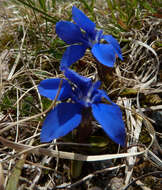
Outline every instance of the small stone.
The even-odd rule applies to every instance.
[[[115,177],[111,179],[108,185],[108,186],[107,190],[122,190],[123,184],[123,179],[121,178]]]
[[[102,190],[100,187],[96,186],[92,187],[87,190]]]

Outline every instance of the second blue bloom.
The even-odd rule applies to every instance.
[[[96,27],[95,23],[92,22],[84,13],[74,6],[73,5],[72,12],[72,17],[75,22],[76,23],[74,23],[67,21],[61,21],[56,24],[56,32],[59,37],[68,44],[70,45],[66,50],[61,61],[61,67],[60,65],[61,70],[64,70],[64,67],[68,67],[75,62],[84,56],[86,49],[89,48],[96,59],[102,64],[109,67],[113,67],[115,62],[116,56],[116,55],[122,60],[123,60],[122,55],[119,44],[118,44],[117,40],[110,35],[104,35],[102,30],[97,30]],[[102,38],[104,40],[107,42],[106,44],[100,43]]]

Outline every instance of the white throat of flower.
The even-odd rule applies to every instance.
[[[89,89],[86,96],[82,96],[84,97],[82,98],[85,103],[85,106],[88,107],[90,103],[91,105],[92,101],[92,94],[94,90],[94,83]]]
[[[96,31],[95,38],[96,39],[92,39],[91,37],[88,38],[89,44],[89,45],[91,48],[97,43],[99,43],[102,37],[102,35],[103,31],[101,30],[96,30],[95,33]]]

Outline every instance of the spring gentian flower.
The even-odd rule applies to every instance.
[[[63,102],[60,103],[53,109],[48,113],[43,124],[41,135],[41,142],[48,142],[52,140],[63,136],[67,134],[75,128],[81,123],[82,119],[82,113],[83,109],[87,109],[91,108],[92,113],[97,122],[100,124],[108,136],[115,142],[123,146],[124,146],[125,142],[125,130],[124,123],[122,119],[122,113],[119,107],[114,103],[110,99],[106,94],[105,91],[99,89],[100,81],[94,83],[88,78],[81,76],[75,72],[67,68],[63,71],[67,79],[62,79],[58,78],[52,79],[48,79],[41,81],[38,87],[39,93],[44,96],[52,100],[55,98],[59,85],[60,81],[63,80],[63,81],[60,93],[58,97],[58,100]],[[110,104],[102,103],[102,98],[105,98]]]
[[[110,35],[104,35],[102,30],[97,30],[96,27],[95,23],[92,22],[84,13],[74,6],[73,5],[72,12],[72,17],[76,24],[73,23],[68,21],[61,21],[56,24],[56,32],[59,37],[68,44],[70,45],[66,50],[61,61],[61,70],[65,69],[64,68],[64,67],[68,67],[75,62],[80,59],[84,55],[87,48],[90,48],[92,53],[94,56],[100,63],[109,67],[113,67],[116,58],[116,54],[121,60],[123,60],[119,44],[118,44],[117,40]],[[108,43],[104,44],[100,43],[101,39],[105,40]]]

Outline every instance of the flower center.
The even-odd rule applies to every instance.
[[[88,43],[91,49],[96,43],[99,43],[102,37],[102,35],[103,31],[101,30],[95,30],[93,34],[88,35]]]
[[[94,103],[101,100],[101,95],[99,91],[98,92],[98,88],[100,84],[101,83],[95,82],[97,83],[93,83],[90,87],[86,89],[86,88],[81,89],[79,88],[75,88],[74,92],[75,98],[74,96],[74,101],[75,101],[80,104],[84,106],[85,107],[89,107]]]

